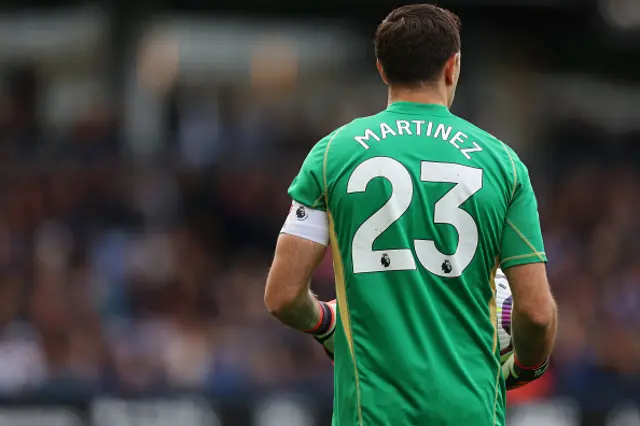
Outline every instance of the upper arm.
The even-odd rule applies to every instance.
[[[526,167],[518,161],[516,168],[518,178],[511,203],[508,209],[502,236],[500,261],[501,267],[507,277],[511,287],[515,304],[520,312],[526,312],[531,315],[546,315],[548,310],[554,305],[548,282],[546,270],[546,260],[536,198],[530,180]]]
[[[324,257],[329,238],[328,222],[326,214],[323,168],[326,145],[326,139],[315,145],[310,152],[304,162],[298,174],[294,179],[288,191],[294,201],[278,239],[274,260],[268,276],[265,297],[272,304],[285,303],[294,299],[308,290],[310,278]]]
[[[513,266],[532,263],[546,263],[547,259],[545,254],[536,197],[532,187],[527,169],[519,160],[514,166],[516,179],[512,199],[508,208],[502,234],[500,257],[500,265],[503,270]]]

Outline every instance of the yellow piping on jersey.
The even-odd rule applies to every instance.
[[[506,258],[502,260],[501,264],[503,264],[508,261],[515,260],[523,259],[531,257],[537,257],[541,260],[543,260],[543,256],[546,256],[545,252],[541,252],[537,251],[532,253],[520,255],[512,256]]]
[[[489,309],[491,317],[491,320],[494,330],[493,336],[492,351],[495,352],[497,347],[498,340],[497,317],[496,287],[495,282],[495,278],[497,271],[498,267],[498,263],[496,258],[496,263],[491,272],[490,276],[490,280],[489,284],[492,291],[492,296],[489,302]]]
[[[322,194],[315,200],[311,207],[312,209],[316,209],[318,206],[319,202],[323,200],[325,198],[324,195],[325,194]]]
[[[498,260],[496,257],[496,262],[490,274],[490,285],[492,292],[492,296],[489,302],[489,309],[491,317],[491,321],[494,329],[493,336],[492,352],[495,354],[498,343],[498,335],[497,312],[496,291],[495,278],[498,268]],[[496,425],[497,415],[497,405],[499,392],[500,378],[502,374],[502,369],[498,367],[498,373],[496,378],[494,398],[493,421],[494,426]]]
[[[507,223],[521,239],[532,251],[530,254],[514,256],[504,259],[500,262],[503,263],[508,260],[512,260],[518,258],[525,258],[529,257],[536,256],[542,261],[544,261],[544,257],[545,253],[543,252],[539,252],[535,247],[517,227],[514,223],[507,219]]]
[[[343,328],[348,345],[354,369],[354,375],[356,390],[356,398],[358,421],[359,426],[363,426],[360,383],[359,375],[354,346],[350,315],[346,294],[346,285],[344,277],[344,269],[342,261],[341,254],[338,244],[332,215],[328,213],[330,228],[330,239],[331,243],[334,268],[334,272],[336,287],[336,296],[338,301],[339,311]]]
[[[326,209],[329,222],[330,240],[331,244],[336,288],[336,296],[338,303],[340,316],[352,361],[354,368],[354,375],[356,390],[356,398],[358,421],[359,426],[363,426],[360,384],[359,375],[355,353],[353,335],[351,325],[351,321],[346,294],[346,285],[344,275],[344,268],[340,250],[335,229],[335,223],[329,207],[328,196],[327,169],[327,163],[329,150],[333,141],[345,126],[337,130],[328,142],[325,151],[323,161],[323,189]]]

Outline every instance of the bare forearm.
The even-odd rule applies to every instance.
[[[271,312],[279,321],[293,328],[302,331],[312,330],[318,323],[321,317],[321,313],[318,305],[318,301],[312,293],[309,291],[294,299],[289,302],[279,306]]]
[[[265,305],[270,313],[285,324],[295,329],[315,334],[324,330],[322,321],[332,320],[332,315],[324,315],[325,309],[310,291],[310,279],[326,253],[326,246],[303,238],[285,234],[281,234],[278,240],[273,264],[268,276],[265,291]]]
[[[514,306],[512,327],[514,344],[518,361],[523,365],[528,366],[533,366],[541,364],[549,357],[553,349],[555,341],[557,325],[557,311],[554,303],[549,315],[548,320],[542,321],[538,321],[532,320],[530,316],[525,315]]]

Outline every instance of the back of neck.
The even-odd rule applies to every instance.
[[[431,87],[422,87],[417,89],[389,89],[388,96],[388,104],[390,105],[395,102],[409,102],[427,104],[433,104],[442,105],[448,107],[447,96],[435,88]]]

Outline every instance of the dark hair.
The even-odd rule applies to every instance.
[[[392,85],[415,86],[435,81],[449,58],[460,50],[460,22],[459,17],[447,10],[430,4],[415,4],[400,7],[392,11],[378,27],[376,32],[374,41],[376,56],[380,62],[385,73],[388,83]]]

